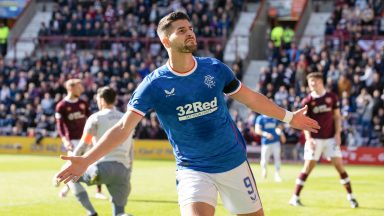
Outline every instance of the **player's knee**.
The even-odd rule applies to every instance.
[[[128,200],[128,195],[119,195],[111,194],[111,201],[114,205],[121,206],[125,206],[127,204]]]
[[[79,183],[74,183],[70,182],[67,184],[71,190],[73,194],[77,196],[79,194],[86,192],[86,191],[83,186]]]
[[[264,216],[264,212],[262,208],[256,212],[247,214],[238,214],[238,216]]]

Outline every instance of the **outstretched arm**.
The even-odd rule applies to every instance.
[[[112,150],[127,139],[133,130],[143,117],[136,113],[131,111],[127,111],[123,118],[104,134],[93,148],[85,153],[83,156],[61,156],[62,160],[67,160],[68,162],[64,169],[57,174],[57,178],[60,182],[63,181],[66,183],[71,180],[76,181],[86,170],[88,166],[92,164]]]
[[[246,86],[242,85],[241,89],[236,93],[230,96],[234,99],[242,103],[252,110],[258,113],[266,115],[277,119],[283,121],[286,116],[286,110],[280,107],[263,95],[257,92],[253,91]],[[289,122],[290,126],[297,129],[306,130],[316,133],[320,127],[318,123],[314,120],[304,115],[308,107],[305,107],[293,113],[293,117]]]

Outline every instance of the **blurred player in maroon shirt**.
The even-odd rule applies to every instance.
[[[299,196],[301,191],[308,176],[314,168],[322,153],[327,159],[332,161],[332,163],[340,175],[340,183],[347,189],[347,200],[349,201],[352,208],[358,207],[358,204],[352,193],[351,184],[347,173],[344,168],[342,161],[342,156],[340,148],[341,142],[341,117],[337,95],[331,92],[327,92],[324,86],[323,74],[318,72],[314,73],[310,73],[307,77],[308,85],[311,92],[302,102],[302,106],[308,106],[307,115],[318,122],[321,127],[318,133],[311,133],[308,131],[304,131],[306,140],[304,154],[304,166],[300,174],[296,180],[296,189],[289,203],[294,206],[298,206],[302,205]]]
[[[65,87],[67,91],[67,96],[62,99],[56,106],[56,110],[55,114],[57,129],[62,141],[64,146],[68,152],[68,155],[72,154],[73,151],[79,142],[81,138],[83,129],[86,121],[90,114],[88,103],[80,98],[80,95],[84,92],[84,88],[80,79],[71,79],[65,82]],[[101,187],[99,184],[96,195],[97,198],[105,199],[106,198],[101,192]],[[60,197],[65,197],[68,192],[68,187],[64,187],[62,191],[59,194]]]
[[[82,135],[82,131],[84,127],[86,120],[90,114],[88,104],[84,100],[80,99],[80,95],[84,92],[84,88],[82,84],[80,79],[69,79],[65,84],[68,93],[66,97],[59,102],[56,106],[56,111],[55,116],[57,123],[57,129],[63,143],[65,147],[69,154],[73,151],[76,146]]]

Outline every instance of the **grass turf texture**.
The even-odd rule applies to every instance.
[[[350,209],[349,204],[346,200],[346,192],[339,182],[339,178],[335,170],[330,165],[321,165],[317,167],[309,178],[302,193],[302,201],[305,207],[292,207],[287,204],[294,188],[295,179],[301,169],[301,165],[282,165],[282,171],[283,183],[273,183],[273,166],[269,166],[269,178],[265,180],[260,180],[260,167],[253,163],[252,168],[254,172],[266,215],[271,216],[289,215],[334,216],[344,215],[349,216],[365,215],[374,216],[384,215],[384,201],[383,197],[384,179],[384,167],[352,166],[346,166],[352,182],[352,186],[360,205],[359,209]],[[51,184],[51,178],[63,163],[57,157],[10,155],[0,155],[0,215],[37,216],[86,215],[85,211],[71,193],[64,199],[58,198],[58,193],[61,188],[54,188]],[[135,216],[168,216],[179,215],[175,185],[175,165],[173,161],[144,160],[135,160],[132,175],[132,190],[126,210]],[[96,190],[95,186],[87,188],[91,200],[100,216],[111,215],[111,206],[109,201],[93,199]],[[215,215],[220,216],[230,215],[219,200]],[[107,190],[103,185],[103,191],[107,194]]]

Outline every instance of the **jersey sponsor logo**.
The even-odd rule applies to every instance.
[[[166,90],[164,90],[164,91],[166,95],[166,97],[174,96],[175,94],[175,88],[172,88],[170,91]]]
[[[79,112],[72,112],[74,113],[69,113],[68,115],[68,119],[71,120],[75,120],[85,118],[85,115],[83,113]]]
[[[315,106],[313,109],[313,113],[322,113],[331,111],[331,108],[329,107],[326,106],[328,105],[318,105],[320,106]]]
[[[191,119],[206,115],[214,112],[218,109],[217,102],[217,97],[213,97],[215,98],[212,101],[208,102],[199,102],[201,101],[191,103],[176,107],[178,117],[179,121],[182,121]]]
[[[276,128],[276,124],[272,122],[267,123],[265,124],[265,128],[272,129],[272,128]]]
[[[214,77],[209,75],[206,75],[204,81],[204,82],[209,88],[213,88],[215,85]]]

